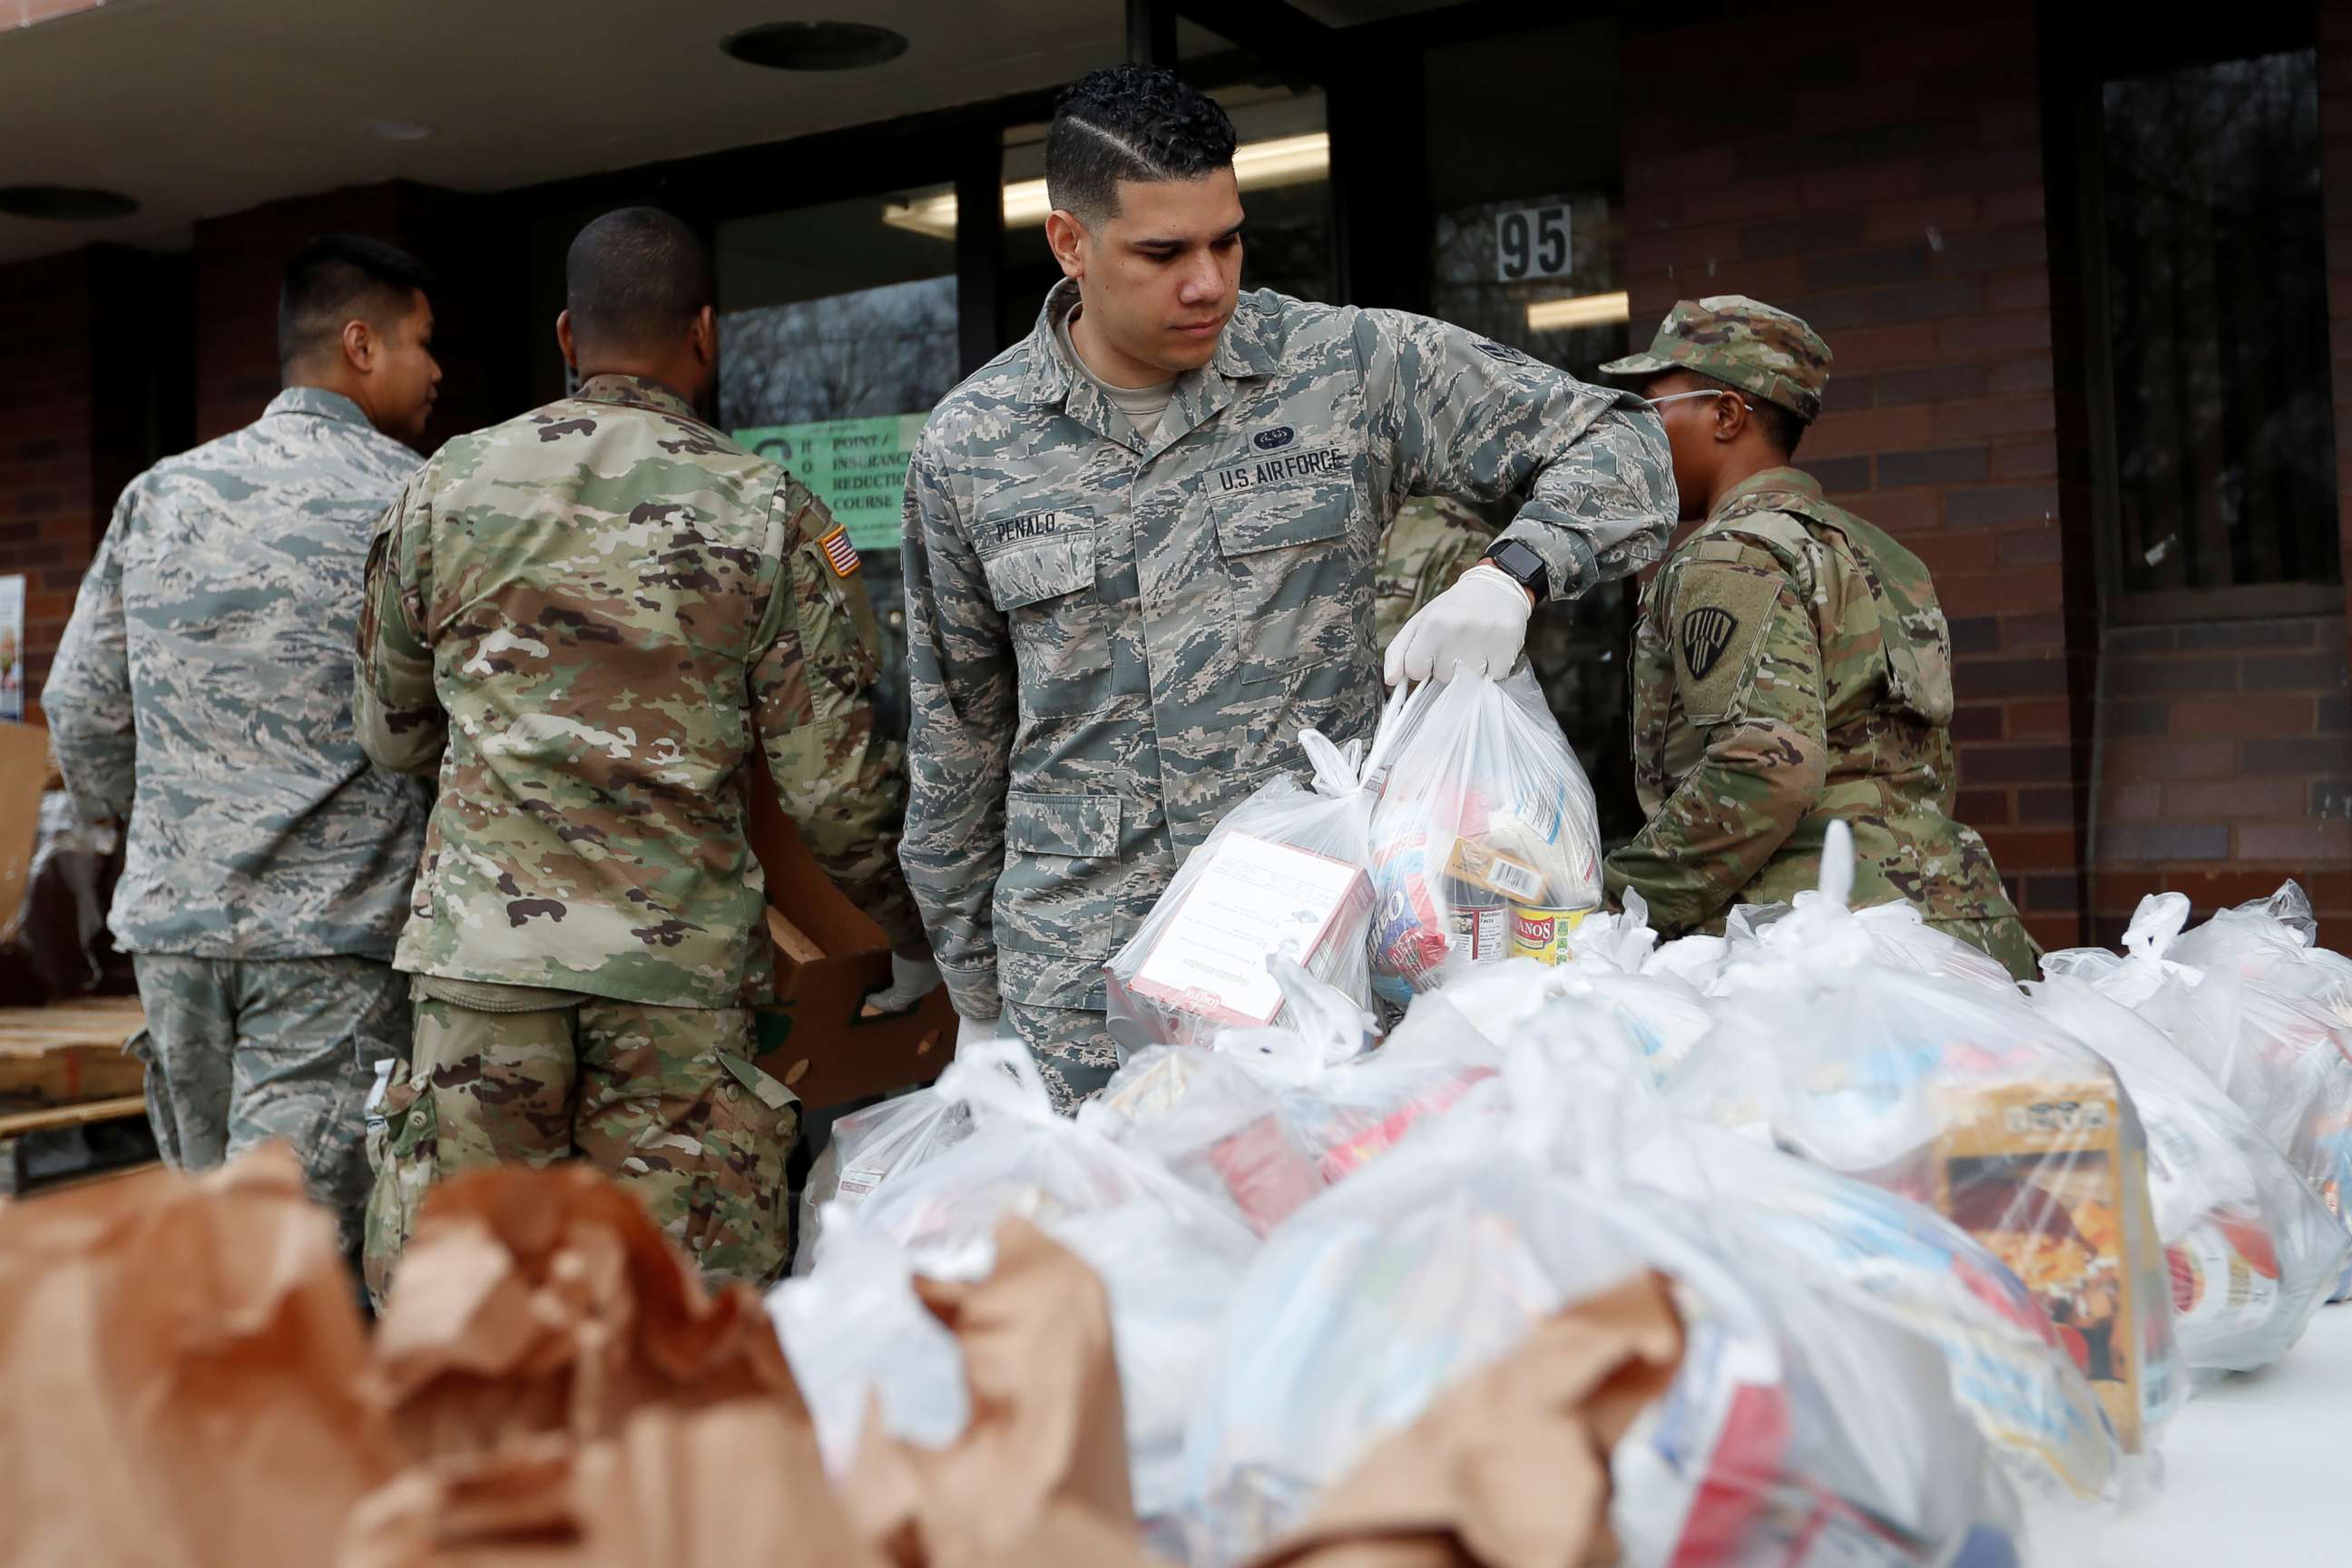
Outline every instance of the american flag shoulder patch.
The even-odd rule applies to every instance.
[[[860,570],[861,559],[857,551],[847,536],[845,527],[837,525],[818,542],[818,548],[837,577],[845,578]]]

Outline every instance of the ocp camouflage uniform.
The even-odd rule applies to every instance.
[[[126,861],[108,920],[118,943],[133,955],[147,1024],[130,1048],[145,1061],[148,1109],[162,1154],[176,1167],[201,1171],[271,1137],[288,1141],[302,1160],[311,1194],[338,1211],[352,1247],[367,1184],[360,1116],[373,1059],[397,1051],[408,1034],[407,981],[388,964],[423,836],[426,795],[415,782],[371,766],[354,739],[350,704],[352,649],[369,531],[418,460],[413,450],[374,429],[351,400],[315,387],[282,391],[253,425],[158,464],[125,489],[82,586],[42,698],[61,768],[79,810],[90,819],[127,818]]]
[[[1656,559],[1675,509],[1668,457],[1659,425],[1628,395],[1591,387],[1508,348],[1423,317],[1299,302],[1267,291],[1244,294],[1210,364],[1179,378],[1162,425],[1147,440],[1066,356],[1054,328],[1078,302],[1074,283],[1050,293],[1033,334],[958,387],[931,416],[909,467],[905,552],[911,696],[910,803],[902,856],[958,1012],[971,1018],[1010,1016],[1065,1109],[1099,1089],[1116,1060],[1105,1025],[1102,970],[1224,812],[1277,773],[1299,767],[1297,735],[1310,725],[1338,738],[1368,732],[1381,700],[1373,626],[1374,574],[1382,531],[1407,497],[1442,492],[1488,502],[1522,490],[1529,499],[1507,531],[1544,558],[1552,595],[1566,598]]]
[[[586,1158],[633,1187],[713,1279],[764,1279],[781,1266],[788,1233],[782,1163],[797,1131],[797,1100],[754,1065],[751,1006],[772,989],[761,871],[744,837],[745,792],[770,779],[819,863],[904,948],[920,931],[894,857],[903,779],[898,751],[873,732],[876,637],[856,559],[821,502],[775,463],[742,450],[656,383],[603,374],[568,399],[449,444],[410,484],[376,536],[361,630],[360,735],[390,765],[439,772],[440,787],[397,964],[418,976],[415,1055],[383,1101],[368,1248],[371,1283],[380,1289],[432,1182],[469,1163]]]
[[[1784,902],[1816,885],[1829,823],[1843,818],[1854,835],[1856,907],[1907,899],[1930,922],[1992,953],[2021,979],[2033,978],[2038,951],[2020,922],[1981,837],[1950,816],[1955,784],[1949,634],[1926,566],[1887,534],[1823,499],[1818,483],[1800,470],[1786,467],[1756,474],[1718,499],[1708,519],[1676,548],[1644,594],[1634,637],[1633,740],[1637,789],[1649,825],[1605,863],[1610,899],[1638,889],[1663,934],[1720,930],[1729,904]],[[1635,375],[1677,367],[1727,382],[1813,418],[1829,352],[1801,321],[1738,295],[1678,305],[1650,352],[1602,368]]]
[[[1465,503],[1453,497],[1416,497],[1405,501],[1382,534],[1374,587],[1375,652],[1382,653],[1413,615],[1456,582],[1464,572],[1479,561],[1500,530]]]

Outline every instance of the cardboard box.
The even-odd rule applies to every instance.
[[[2126,1451],[2141,1447],[2141,1413],[2151,1402],[2146,1352],[2153,1313],[2169,1313],[2170,1299],[2151,1300],[2124,1247],[2133,1207],[2146,1205],[2146,1148],[2134,1140],[2114,1081],[2089,1078],[2074,1082],[2019,1082],[1953,1089],[1943,1098],[1944,1124],[1937,1144],[1935,1205],[2010,1266],[2040,1301],[2104,1405]]]
[[[13,928],[21,914],[38,835],[41,797],[51,771],[48,731],[43,727],[0,721],[0,935]]]
[[[890,949],[880,929],[843,894],[820,868],[776,801],[764,767],[755,767],[748,826],[750,841],[765,871],[776,977],[774,1001],[755,1010],[760,1067],[790,1087],[811,1109],[822,1109],[935,1079],[952,1055],[956,1018],[943,985],[910,1012],[873,1020],[860,1016],[864,996],[890,984]]]

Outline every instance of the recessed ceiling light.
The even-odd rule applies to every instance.
[[[22,217],[65,222],[77,222],[117,218],[137,213],[140,204],[129,195],[103,189],[41,184],[0,185],[0,212]]]
[[[831,21],[788,21],[761,25],[730,36],[722,41],[722,50],[738,60],[772,68],[803,71],[842,70],[878,66],[903,56],[909,46],[906,36],[887,28],[859,23]]]
[[[366,129],[374,136],[384,141],[398,142],[411,142],[423,141],[435,134],[433,127],[420,123],[394,120],[370,121]]]

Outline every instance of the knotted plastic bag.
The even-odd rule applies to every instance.
[[[1508,955],[1513,910],[1590,910],[1601,902],[1600,842],[1592,791],[1525,667],[1499,683],[1481,674],[1421,686],[1408,699],[1371,821],[1371,868],[1378,905],[1372,931],[1374,984],[1394,1004],[1437,986],[1443,974]]]
[[[2352,1190],[2352,1029],[2328,1004],[2297,986],[2322,973],[2324,966],[2293,958],[2267,941],[2248,941],[2249,924],[2235,921],[2183,935],[2190,907],[2183,894],[2167,893],[2143,899],[2126,934],[2124,956],[2096,949],[2066,951],[2044,958],[2044,973],[2079,977],[2145,1017],[2221,1086],[2342,1221]],[[2338,1279],[2332,1295],[2338,1300],[2352,1289],[2352,1277]],[[2209,966],[2182,963],[2175,955],[2184,951],[2205,959]]]
[[[1271,1237],[1243,1284],[1186,1443],[1186,1490],[1195,1563],[1233,1563],[1289,1530],[1364,1452],[1525,1343],[1534,1325],[1646,1269],[1670,1279],[1689,1344],[1667,1395],[1633,1421],[1612,1448],[1611,1521],[1628,1563],[1779,1562],[1832,1546],[1858,1562],[1926,1564],[2007,1535],[2012,1505],[1970,1424],[1954,1408],[1937,1352],[1916,1336],[1821,1293],[1770,1243],[1717,1237],[1701,1212],[1662,1193],[1595,1184],[1562,1172],[1554,1160],[1570,1098],[1533,1094],[1497,1097],[1489,1085],[1375,1166],[1321,1196]],[[1525,1073],[1529,1056],[1517,1053],[1506,1073]]]
[[[2188,1366],[2201,1372],[2252,1371],[2272,1363],[2294,1345],[2352,1257],[2352,1237],[2249,1118],[2217,1084],[2146,1018],[2102,994],[2085,979],[2061,974],[2026,988],[2035,1008],[2069,1030],[2109,1062],[2134,1100],[2147,1136],[2149,1184],[2156,1226],[2166,1250],[2179,1343]]]
[[[1401,693],[1374,737],[1370,758],[1361,740],[1337,746],[1314,729],[1300,735],[1312,782],[1305,788],[1286,774],[1263,786],[1227,816],[1181,866],[1133,938],[1106,966],[1108,1026],[1122,1058],[1153,1045],[1206,1046],[1221,1030],[1273,1025],[1280,1020],[1286,999],[1266,968],[1269,956],[1285,953],[1361,1008],[1371,1000],[1365,939],[1371,913],[1370,830],[1374,798],[1364,779],[1394,728]]]
[[[837,1220],[844,1217],[893,1173],[921,1164],[970,1134],[970,1110],[962,1100],[947,1097],[933,1084],[835,1120],[825,1149],[814,1163],[803,1194],[793,1273],[803,1277],[813,1268],[828,1212]]]
[[[1801,1156],[1921,1204],[1949,1218],[2010,1267],[2035,1295],[2100,1397],[2126,1448],[2138,1451],[2186,1394],[2172,1331],[2169,1288],[2147,1193],[2146,1140],[2130,1098],[2105,1060],[2026,1005],[2021,994],[1894,968],[1882,962],[1874,935],[1843,908],[1853,868],[1851,834],[1833,823],[1824,852],[1822,895],[1763,931],[1757,958],[1726,971],[1720,1027],[1675,1074],[1668,1095],[1685,1114],[1747,1129]]]

